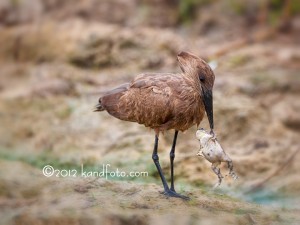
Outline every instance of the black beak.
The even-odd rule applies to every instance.
[[[213,131],[214,127],[213,114],[213,95],[212,90],[205,90],[203,87],[202,89],[203,97],[203,101],[205,108],[205,109],[208,119],[210,126],[211,131]]]

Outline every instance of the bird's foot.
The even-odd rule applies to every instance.
[[[173,190],[169,190],[171,189],[167,190],[166,190],[162,192],[161,193],[168,197],[171,197],[180,198],[184,200],[189,200],[191,199],[187,196],[182,195],[175,192],[177,191]]]

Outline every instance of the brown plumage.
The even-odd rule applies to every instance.
[[[187,53],[180,53],[178,57],[183,73],[179,74],[163,73],[147,73],[138,75],[131,83],[127,83],[105,93],[99,100],[97,111],[101,111],[105,110],[111,115],[119,119],[138,123],[159,131],[163,131],[172,129],[184,131],[194,125],[198,126],[203,118],[205,112],[205,108],[201,98],[203,98],[199,75],[207,77],[207,87],[211,89],[214,81],[214,74],[208,65],[202,60],[197,57]]]
[[[156,148],[153,153],[153,159],[161,176],[165,190],[165,194],[174,197],[183,197],[174,191],[173,176],[173,162],[175,155],[175,148],[178,131],[184,131],[194,125],[198,126],[203,118],[206,110],[210,124],[211,130],[213,130],[212,90],[214,82],[214,73],[206,62],[191,53],[181,52],[177,56],[182,73],[177,74],[169,73],[147,73],[138,75],[132,82],[124,84],[116,88],[105,93],[100,99],[95,111],[106,111],[111,115],[121,120],[135,122],[142,124],[155,130],[156,134],[155,144]],[[168,188],[159,165],[157,153],[158,135],[160,131],[170,130],[174,128],[175,134],[171,152],[173,156],[171,158],[171,189]]]

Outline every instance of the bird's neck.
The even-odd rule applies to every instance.
[[[201,91],[201,86],[199,78],[197,74],[189,72],[184,72],[186,73],[182,73],[182,75],[191,86],[194,87],[195,90],[200,91]]]

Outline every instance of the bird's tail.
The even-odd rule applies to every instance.
[[[130,84],[129,83],[125,83],[111,90],[107,91],[102,94],[102,97],[100,97],[99,102],[95,107],[95,108],[94,112],[102,111],[106,110],[111,111],[117,104],[121,95],[124,91],[128,90]]]
[[[103,111],[105,110],[103,106],[102,107],[101,102],[99,99],[99,103],[95,106],[94,112]]]

